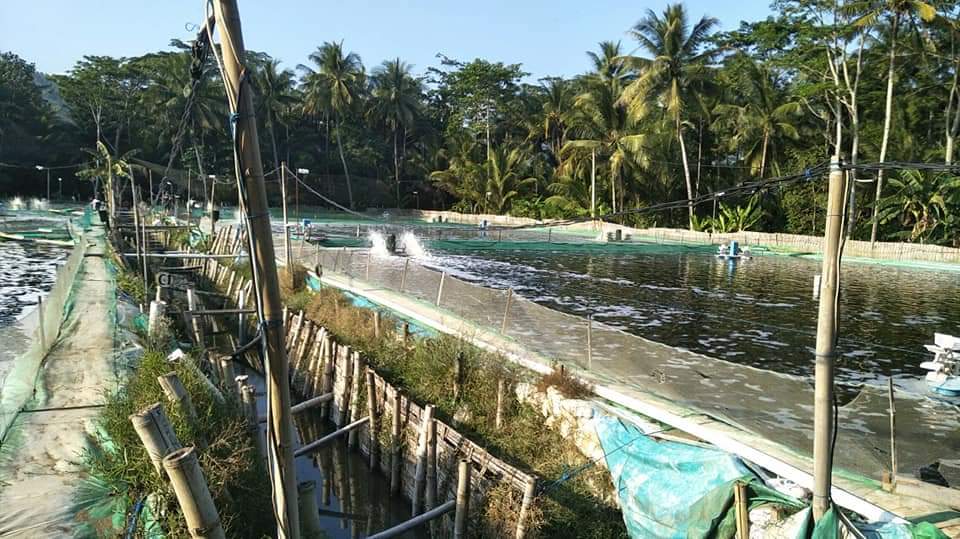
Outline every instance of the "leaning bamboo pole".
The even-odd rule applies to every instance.
[[[187,447],[172,452],[163,459],[163,466],[167,473],[185,518],[190,535],[195,538],[214,539],[225,539],[225,534],[215,505],[211,495],[195,452],[194,447]]]

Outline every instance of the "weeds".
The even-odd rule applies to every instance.
[[[594,394],[590,386],[571,375],[561,366],[560,366],[551,373],[540,378],[536,386],[539,391],[546,392],[547,388],[552,386],[562,394],[565,398],[572,399],[584,399]]]

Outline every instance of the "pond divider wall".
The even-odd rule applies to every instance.
[[[472,463],[469,502],[471,514],[478,515],[491,488],[506,483],[523,500],[516,523],[516,537],[523,537],[529,525],[523,521],[533,501],[537,478],[499,459],[443,421],[434,418],[429,429],[423,422],[426,407],[415,402],[377,373],[367,368],[362,353],[337,343],[327,330],[302,314],[285,311],[286,348],[290,367],[291,389],[305,401],[332,392],[332,400],[322,403],[321,412],[339,428],[369,418],[350,433],[351,444],[387,477],[398,474],[400,493],[408,500],[428,500],[438,505],[457,498],[458,461],[465,458]],[[242,297],[248,297],[253,282],[230,267],[209,258],[188,259],[184,264],[200,266],[200,273],[220,290],[227,298],[225,307],[238,305]],[[188,314],[187,327],[196,327],[192,337],[202,339],[204,335],[225,335],[235,350],[241,345],[230,330],[225,330],[215,317],[192,317]],[[243,235],[234,227],[222,227],[213,239],[211,254],[239,253]],[[263,366],[254,346],[241,354],[247,364],[263,373]],[[424,452],[418,451],[424,432],[435,432],[435,450],[433,444]],[[435,464],[428,462],[426,471],[418,482],[417,466],[425,454],[431,461],[435,455]],[[394,440],[390,426],[396,423],[395,418],[399,418],[399,440]],[[373,395],[376,406],[369,408],[368,395]],[[414,510],[418,514],[433,507]],[[373,380],[372,392],[366,380]],[[305,445],[314,440],[301,440]]]
[[[71,226],[75,241],[73,249],[66,262],[57,268],[53,287],[45,296],[38,298],[37,307],[13,324],[0,330],[0,337],[8,351],[21,347],[13,361],[13,367],[0,382],[0,440],[4,439],[5,435],[22,408],[34,395],[37,377],[44,359],[57,342],[61,328],[72,306],[72,292],[76,278],[89,246],[83,233]]]
[[[619,229],[624,237],[631,236],[634,241],[653,240],[659,243],[665,242],[691,244],[720,244],[735,240],[742,245],[759,246],[799,253],[822,253],[822,236],[747,231],[730,233],[714,233],[662,227],[648,228],[636,228],[599,220],[581,222],[573,224],[563,224],[521,217],[481,214],[477,215],[446,211],[422,210],[388,210],[391,215],[418,217],[430,222],[453,223],[467,225],[479,225],[484,222],[491,226],[515,227],[524,225],[527,233],[550,228],[555,232],[565,231],[577,234],[592,233],[606,237],[613,237]],[[844,247],[844,256],[888,260],[951,263],[960,263],[960,248],[931,244],[900,242],[873,242],[857,240],[847,240]],[[506,238],[510,232],[507,227],[503,231]]]

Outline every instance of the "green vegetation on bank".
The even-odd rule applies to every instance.
[[[590,215],[592,170],[596,171],[596,213],[603,214],[724,191],[750,180],[802,173],[839,152],[851,163],[904,161],[953,164],[960,121],[960,2],[777,0],[764,20],[743,21],[738,28],[720,31],[716,20],[676,4],[657,11],[639,9],[618,35],[598,35],[598,48],[585,52],[591,68],[577,76],[532,79],[521,64],[439,57],[439,65],[415,67],[395,57],[378,64],[359,57],[344,41],[324,41],[292,71],[264,52],[250,52],[246,60],[254,84],[265,169],[276,169],[281,161],[310,170],[306,182],[343,204],[358,208],[385,206],[437,208],[549,218]],[[153,164],[155,174],[168,174],[183,196],[189,182],[193,199],[207,199],[213,189],[208,175],[217,175],[220,200],[235,200],[232,153],[222,81],[211,57],[198,73],[201,83],[192,94],[190,43],[172,40],[171,49],[133,57],[85,56],[66,74],[41,78],[30,64],[10,52],[0,56],[0,161],[22,168],[0,168],[0,191],[43,190],[38,164],[73,164],[90,158],[80,148],[96,149],[100,142],[118,156],[130,154]],[[960,240],[960,182],[952,171],[857,170],[852,237],[957,245]],[[728,198],[717,210],[708,204],[653,214],[621,216],[624,224],[818,234],[824,223],[825,182],[816,174],[812,180]],[[91,188],[64,171],[66,194]],[[300,188],[297,203],[318,204],[317,198]],[[133,171],[145,191],[148,183],[144,171]],[[270,184],[271,197],[278,202],[279,185]]]
[[[496,456],[544,479],[536,513],[540,537],[611,538],[627,536],[620,511],[599,497],[598,492],[610,495],[612,487],[610,476],[602,467],[593,465],[568,441],[546,426],[540,411],[515,402],[505,411],[503,429],[497,430],[494,423],[498,380],[504,378],[511,386],[520,381],[537,382],[533,378],[500,356],[486,352],[453,337],[417,338],[406,344],[399,338],[396,321],[385,317],[380,338],[375,337],[372,310],[354,306],[347,296],[335,289],[326,287],[315,293],[300,284],[292,288],[285,271],[281,273],[285,303],[293,311],[303,310],[307,317],[331,331],[337,341],[362,351],[371,365],[390,382],[402,388],[417,402],[436,404],[438,418],[453,425]],[[498,528],[507,517],[515,521],[520,502],[519,493],[496,489],[487,504],[483,522],[484,536],[501,537],[509,534]],[[586,389],[556,375],[543,382],[558,385],[575,397],[586,395]],[[459,360],[462,367],[459,384],[463,388],[458,396],[452,389],[457,381],[455,363]],[[302,270],[297,270],[296,283],[304,283]]]
[[[125,385],[117,393],[106,395],[106,401],[98,420],[98,436],[93,447],[85,456],[85,465],[98,486],[110,495],[126,501],[129,511],[141,511],[138,516],[128,515],[127,521],[137,520],[137,537],[141,537],[148,523],[141,503],[149,502],[149,513],[169,537],[185,537],[189,535],[180,509],[167,477],[158,474],[131,422],[130,416],[155,403],[160,403],[182,446],[196,445],[201,466],[228,537],[262,538],[274,533],[274,521],[270,511],[270,485],[262,461],[235,396],[224,391],[224,402],[215,399],[190,363],[195,363],[201,352],[191,351],[186,358],[172,363],[165,358],[172,348],[174,327],[166,320],[157,335],[150,337],[138,329],[144,352],[131,367]],[[195,424],[166,398],[157,377],[175,371],[191,397],[198,418]],[[144,291],[141,277],[119,265],[117,272],[118,288],[136,300],[143,301]]]

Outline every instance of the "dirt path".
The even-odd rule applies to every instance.
[[[95,430],[95,421],[106,392],[116,388],[117,380],[114,368],[114,320],[115,290],[105,265],[102,230],[94,229],[87,241],[96,243],[89,250],[77,277],[74,291],[75,302],[61,332],[60,339],[45,360],[37,386],[37,396],[17,418],[11,430],[14,447],[0,463],[0,537],[72,537],[79,524],[74,509],[80,504],[78,488],[83,478],[82,454]]]

